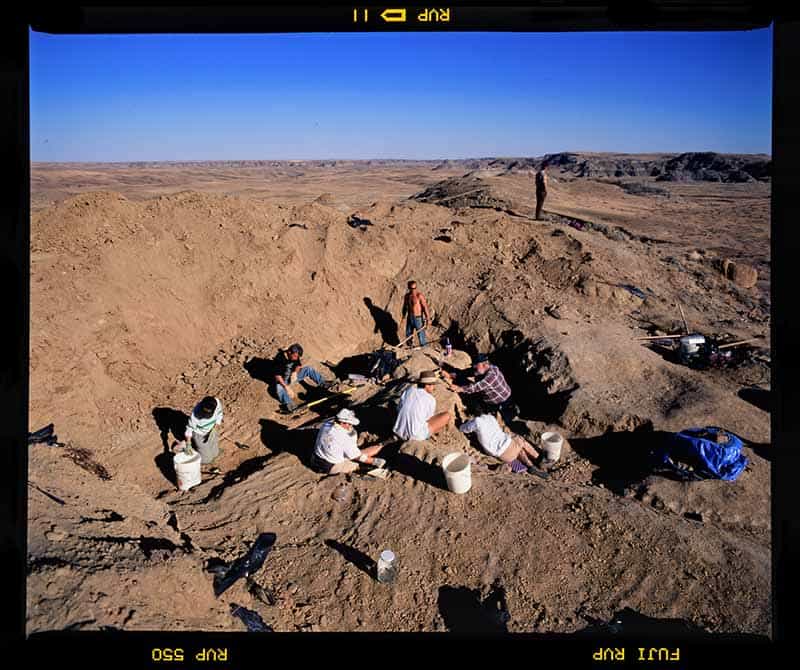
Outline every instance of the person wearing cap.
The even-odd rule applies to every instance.
[[[213,462],[220,453],[218,434],[219,426],[223,419],[223,410],[221,401],[217,398],[212,396],[205,396],[194,408],[188,421],[182,446],[191,441],[192,446],[201,455],[201,464],[207,464]]]
[[[478,394],[479,399],[486,403],[491,411],[500,412],[507,424],[515,418],[516,408],[511,399],[511,390],[503,374],[497,366],[490,364],[488,356],[484,354],[479,354],[473,367],[479,378],[473,383],[461,386],[455,384],[451,375],[447,372],[443,372],[448,382],[450,389],[459,393],[468,394]]]
[[[345,408],[338,412],[335,418],[324,423],[318,432],[314,449],[311,460],[311,468],[322,474],[341,474],[355,471],[358,467],[358,463],[366,463],[379,468],[385,466],[385,460],[376,457],[384,445],[380,444],[361,449],[357,445],[357,434],[355,428],[360,422],[352,410]]]
[[[527,468],[535,468],[534,461],[539,458],[540,454],[529,442],[519,435],[511,435],[501,429],[494,414],[484,401],[479,400],[475,409],[475,418],[460,425],[459,430],[464,434],[476,433],[480,446],[486,453],[499,459],[505,463],[510,464],[517,460]]]
[[[449,412],[436,413],[436,401],[433,395],[434,386],[439,382],[437,371],[421,372],[415,387],[411,386],[404,391],[399,401],[398,416],[393,428],[394,434],[403,440],[426,440],[432,435],[443,429],[453,418]]]
[[[327,389],[331,384],[325,381],[320,373],[311,366],[302,366],[301,358],[304,350],[300,344],[294,343],[285,350],[280,350],[274,361],[274,382],[273,391],[280,402],[283,412],[291,412],[296,408],[297,404],[289,388],[292,383],[301,381],[307,378],[312,379],[319,387]]]

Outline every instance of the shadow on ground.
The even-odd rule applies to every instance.
[[[331,539],[325,540],[326,545],[340,553],[346,560],[354,565],[369,576],[375,579],[376,571],[376,564],[374,560],[366,554],[355,548]]]
[[[443,586],[439,588],[438,607],[448,631],[455,633],[508,633],[507,624],[510,619],[507,606],[505,590],[501,586],[495,585],[487,597],[481,600],[481,590],[464,587]]]
[[[379,333],[386,344],[395,345],[399,344],[399,329],[398,324],[389,312],[375,305],[369,297],[364,297],[364,302],[368,309],[375,323],[374,333]]]
[[[768,461],[772,461],[772,456],[771,445],[768,443],[748,443],[747,446],[751,448],[754,453],[758,456]]]
[[[220,498],[226,488],[240,483],[248,478],[253,474],[263,469],[275,454],[269,454],[267,455],[249,459],[241,463],[236,469],[225,474],[221,483],[214,486],[205,498],[197,504],[203,504]]]
[[[549,382],[541,378],[539,371],[545,360],[538,360],[533,363],[527,362],[530,348],[530,340],[519,330],[511,329],[502,333],[495,343],[495,349],[490,355],[490,362],[501,369],[512,392],[512,399],[519,409],[518,419],[523,420],[533,420],[548,423],[557,423],[565,411],[575,388],[566,389],[556,393],[549,393]]]
[[[371,361],[369,352],[344,358],[336,364],[324,363],[336,376],[339,379],[346,379],[349,374],[358,374],[368,376],[370,372],[370,367]]]
[[[653,452],[666,444],[672,434],[668,432],[643,429],[629,432],[610,432],[596,438],[570,438],[570,446],[580,456],[588,460],[597,467],[592,476],[592,482],[604,485],[609,490],[618,495],[625,495],[626,490],[653,474],[655,463],[653,457]]]
[[[171,408],[165,407],[157,407],[152,410],[152,414],[155,421],[160,432],[162,442],[165,452],[170,452],[170,434],[176,440],[182,440],[189,418],[185,412]]]
[[[392,469],[399,473],[412,479],[426,483],[431,486],[446,491],[448,490],[442,469],[433,463],[429,463],[409,454],[398,451],[395,455],[392,454],[395,444],[382,450],[380,456],[385,457]],[[388,452],[385,456],[383,452]]]
[[[284,425],[268,419],[261,419],[259,422],[261,426],[260,438],[265,447],[274,453],[287,452],[294,454],[303,464],[308,465],[317,434],[315,430],[291,430]]]
[[[167,407],[157,407],[152,410],[153,417],[160,432],[163,450],[154,460],[156,465],[162,474],[172,485],[177,486],[177,479],[174,469],[172,452],[170,448],[171,438],[179,441],[184,439],[184,434],[189,418],[185,412]]]
[[[243,365],[244,368],[252,378],[265,384],[270,385],[274,377],[274,360],[255,357],[246,361]]]
[[[601,636],[622,639],[696,640],[702,640],[752,642],[769,642],[769,637],[752,634],[713,634],[687,620],[666,618],[660,619],[644,615],[630,608],[625,608],[614,615],[609,623],[583,616],[590,625],[574,634],[578,636],[585,637]],[[659,643],[659,647],[666,646]]]
[[[738,393],[739,397],[760,409],[766,412],[771,412],[771,392],[767,390],[755,388],[742,388]]]
[[[441,334],[438,339],[442,342],[449,340],[453,348],[467,353],[474,360],[479,352],[475,341],[467,338],[458,321],[451,320],[450,325]],[[431,325],[437,327],[443,327],[436,317]]]

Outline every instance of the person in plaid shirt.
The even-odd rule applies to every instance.
[[[475,382],[462,387],[453,383],[452,376],[445,372],[442,372],[448,380],[451,390],[466,394],[479,394],[479,398],[488,405],[491,410],[500,412],[507,425],[516,417],[516,409],[511,399],[511,390],[502,373],[498,367],[489,363],[488,355],[478,354],[474,368],[479,377]]]

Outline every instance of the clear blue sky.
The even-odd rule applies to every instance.
[[[236,35],[54,35],[30,33],[31,160],[36,161],[85,161],[409,158],[420,159],[496,156],[534,156],[561,151],[659,152],[708,151],[771,154],[772,29],[745,32],[655,33],[411,33]]]

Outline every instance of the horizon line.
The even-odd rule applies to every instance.
[[[224,162],[264,162],[287,163],[342,162],[391,161],[400,162],[431,162],[493,160],[538,160],[547,157],[567,154],[582,155],[613,155],[622,156],[675,155],[712,153],[724,156],[766,156],[772,159],[772,154],[765,152],[724,152],[712,150],[672,151],[615,152],[611,151],[575,151],[552,152],[534,156],[527,155],[523,156],[470,156],[454,158],[450,157],[422,158],[377,157],[357,158],[242,158],[186,159],[144,159],[110,160],[30,160],[30,164],[102,164],[151,163],[201,163]]]

